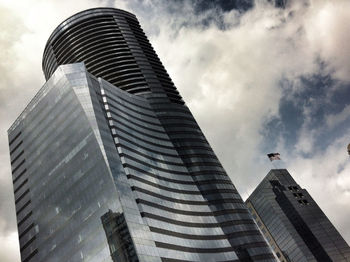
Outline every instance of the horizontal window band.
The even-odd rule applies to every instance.
[[[101,49],[99,53],[96,53],[90,57],[85,58],[87,70],[92,71],[94,77],[98,75],[102,72],[106,73],[107,72],[110,76],[110,69],[113,67],[115,71],[120,70],[135,72],[140,72],[140,69],[136,63],[130,55],[125,52],[126,44],[121,44],[120,42],[119,46],[113,46],[114,50],[120,52],[121,55],[118,60],[108,56],[108,48]]]
[[[264,260],[271,259],[275,260],[275,258],[272,254],[268,253],[269,254],[265,254],[250,256],[250,258],[254,260],[252,261]],[[169,258],[161,257],[161,261],[164,262],[192,262],[194,261],[184,260]],[[234,260],[230,260],[220,261],[223,262],[239,262],[243,260],[235,259]]]
[[[70,25],[70,27],[71,33],[70,31],[66,32],[62,31],[57,32],[58,36],[53,40],[51,44],[53,49],[57,49],[62,42],[64,43],[63,41],[66,36],[69,40],[73,40],[70,38],[75,37],[76,33],[81,34],[78,32],[85,30],[89,30],[103,27],[107,27],[106,25],[108,25],[108,27],[111,27],[115,30],[119,32],[119,30],[113,19],[114,18],[110,15],[101,15],[89,18],[84,18],[80,19],[79,23],[75,24],[74,23]],[[69,34],[67,33],[70,32]]]
[[[115,127],[117,132],[119,133],[123,133],[127,135],[143,142],[147,144],[149,144],[158,147],[173,150],[175,150],[176,149],[172,146],[167,146],[152,142],[149,141],[141,138],[130,133],[126,133],[128,132],[121,129],[117,129],[114,125],[111,127]],[[117,138],[121,135],[117,134],[112,136]]]
[[[212,154],[203,154],[205,153],[198,154],[188,153],[190,154],[185,154],[181,153],[183,154],[179,154],[180,157],[184,159],[184,161],[188,162],[185,160],[191,160],[191,158],[199,158],[210,159],[217,160],[218,162],[218,157],[217,159],[216,155]]]
[[[111,83],[117,84],[122,88],[120,89],[131,90],[129,89],[143,86],[142,87],[150,91],[150,89],[147,84],[141,72],[134,72],[136,71],[133,69],[129,69],[131,70],[125,69],[130,72],[125,72],[124,71],[124,75],[120,75],[116,72],[112,72],[107,74],[99,73],[101,74],[95,74],[96,76],[101,77],[102,77]],[[131,64],[124,64],[127,65],[133,65]]]
[[[217,223],[203,223],[187,222],[171,219],[167,217],[164,217],[146,212],[141,212],[141,216],[160,221],[172,224],[186,227],[203,228],[216,228],[221,227],[221,228],[225,227],[229,227],[237,225],[244,225],[251,224],[249,225],[255,224],[253,220],[252,219],[248,219],[234,220]]]
[[[185,181],[174,179],[169,178],[161,176],[151,173],[139,168],[133,166],[129,164],[125,164],[125,167],[132,169],[141,173],[157,179],[165,181],[179,184],[194,185],[198,185],[217,184],[227,184],[232,185],[232,183],[230,180],[214,179],[207,180],[193,181]],[[184,176],[189,176],[188,174]]]
[[[13,163],[17,160],[24,154],[24,150],[23,150],[11,161],[11,165],[13,165]]]
[[[188,110],[189,111],[188,107],[186,105],[172,104],[166,103],[168,104],[164,103],[160,103],[160,104],[154,106],[156,107],[154,107],[156,111],[160,111],[165,109],[165,111],[170,112],[171,112],[173,108],[175,110],[178,109]],[[169,110],[169,111],[167,110],[168,108]]]
[[[218,162],[217,163],[213,162],[206,162],[202,161],[194,162],[184,161],[184,164],[188,167],[205,166],[212,166],[221,167],[222,169],[222,165]]]
[[[191,171],[189,172],[191,176],[198,176],[208,174],[219,174],[217,175],[229,176],[225,173],[227,172],[224,172],[216,170],[202,170],[200,171],[194,171],[196,172]]]
[[[20,239],[34,227],[34,223],[30,224],[20,235],[19,233],[19,239]]]
[[[172,188],[166,187],[149,181],[138,177],[138,176],[131,175],[127,175],[128,180],[129,179],[132,179],[143,183],[160,189],[172,192],[185,194],[196,195],[202,195],[200,191],[199,190],[197,191],[184,190]]]
[[[163,99],[162,101],[156,102],[155,101],[151,102],[150,103],[151,106],[154,107],[159,107],[157,106],[162,105],[169,106],[169,102],[165,102]],[[182,103],[180,104],[179,102],[179,105],[183,105],[186,103]]]
[[[158,184],[139,177],[134,175],[130,175],[130,174],[126,176],[129,179],[133,179],[137,181],[141,182],[160,189],[172,192],[185,194],[196,195],[206,195],[220,193],[232,193],[237,194],[237,191],[234,189],[220,189],[202,190],[201,192],[199,188],[198,191],[188,190],[184,190],[172,188],[164,186]]]
[[[28,181],[28,179],[25,179],[14,191],[15,195]]]
[[[121,89],[128,90],[132,90],[136,91],[135,87],[136,88],[142,88],[150,91],[150,90],[141,73],[127,74],[129,75],[119,76],[115,71],[107,76],[101,75],[98,76],[100,77],[104,77],[112,83],[112,81],[120,86]]]
[[[20,167],[25,163],[25,159],[23,159],[17,166],[16,168],[12,170],[12,174],[14,174],[19,168]]]
[[[165,177],[160,176],[152,173],[140,168],[134,166],[128,163],[124,163],[123,166],[125,168],[129,168],[133,170],[137,171],[141,173],[157,179],[169,182],[171,182],[179,184],[196,185],[196,183],[192,181],[185,181],[172,179]],[[187,173],[183,173],[179,174],[175,174],[177,175],[188,176],[190,175]],[[131,173],[129,178],[132,178],[133,174],[132,176]]]
[[[166,110],[168,112],[178,112],[186,114],[193,117],[193,116],[189,110],[182,106],[181,108],[168,107],[162,108],[158,108],[154,111],[162,110]]]
[[[166,134],[165,130],[159,130],[151,128],[148,127],[135,122],[135,121],[129,119],[123,116],[118,112],[113,112],[113,111],[111,112],[119,118],[129,122],[134,125],[146,130],[152,131],[153,132],[162,134]],[[114,118],[111,118],[115,121],[118,121]],[[140,121],[141,123],[141,120],[137,120]],[[110,105],[108,104],[107,104],[108,106]],[[125,114],[124,112],[123,114]],[[142,122],[144,122],[143,120]]]
[[[154,153],[171,157],[178,157],[178,155],[174,154],[165,153],[160,151],[157,151],[153,149],[140,145],[129,139],[119,135],[119,136],[116,137],[126,141],[127,142],[143,149]],[[122,143],[116,143],[114,144],[118,147],[128,147]],[[174,148],[173,150],[176,152]]]
[[[157,247],[167,249],[180,251],[192,253],[219,253],[236,251],[239,249],[253,248],[262,247],[267,247],[267,244],[264,242],[256,242],[252,243],[244,244],[234,247],[212,248],[195,248],[176,245],[155,241],[156,248]]]
[[[153,207],[159,209],[169,212],[183,215],[196,216],[218,216],[228,214],[244,213],[248,213],[247,209],[239,209],[241,208],[233,209],[227,209],[215,211],[206,212],[192,211],[181,210],[177,209],[171,208],[161,205],[148,201],[141,199],[136,199],[137,204],[141,204]]]
[[[150,107],[145,107],[138,104],[125,99],[126,98],[123,98],[121,94],[117,93],[116,94],[114,90],[110,90],[108,87],[107,92],[109,92],[117,97],[123,101],[136,107],[150,111],[152,111],[152,108]],[[111,99],[114,99],[109,96],[107,96]],[[115,99],[114,101],[116,101]]]
[[[127,63],[121,64],[117,64],[116,61],[111,60],[111,61],[105,63],[103,66],[101,65],[92,70],[90,70],[92,74],[97,75],[97,74],[107,76],[111,75],[112,73],[116,73],[116,69],[121,74],[119,79],[123,79],[127,76],[133,77],[134,76],[139,76],[142,74],[136,63],[131,62],[133,61],[128,61]],[[127,47],[123,47],[125,48],[120,48],[119,52],[120,51],[123,52],[127,51]]]
[[[212,151],[212,149],[207,141],[203,141],[192,139],[193,138],[176,139],[169,136],[174,145],[180,150],[184,150],[185,151],[190,150],[194,151],[197,149],[203,150]]]
[[[176,98],[176,99],[169,96],[168,96],[171,103],[176,103],[177,104],[184,105],[185,103],[179,95],[179,98]],[[152,104],[156,104],[158,103],[154,103]]]
[[[22,175],[28,170],[24,169],[15,179],[14,181],[13,179],[13,184],[14,184],[18,181],[21,176],[22,178]]]
[[[231,239],[240,237],[244,236],[259,235],[260,237],[260,231],[258,230],[240,231],[222,235],[201,235],[185,234],[159,228],[154,227],[150,226],[150,231],[152,232],[166,235],[185,239],[198,240],[214,240]]]
[[[29,192],[29,189],[26,190],[26,191],[22,193],[22,194],[15,202],[15,204],[18,204],[20,200],[24,198]]]
[[[15,147],[10,151],[10,155],[11,155],[22,145],[23,141],[21,141],[17,144],[19,145],[15,145],[17,146]]]
[[[179,116],[171,115],[173,116],[166,115],[162,115],[164,116],[159,116],[158,115],[159,119],[165,120],[174,119],[185,120],[183,119],[187,120],[192,121],[196,123],[195,119],[193,117]]]
[[[100,74],[98,73],[103,72],[110,71],[112,67],[115,70],[120,70],[126,72],[126,71],[135,72],[139,71],[138,65],[134,63],[131,59],[122,61],[120,60],[116,61],[116,60],[110,58],[108,59],[104,59],[100,57],[86,63],[86,67],[92,72],[93,70],[96,74]]]
[[[164,262],[193,262],[195,261],[184,260],[171,258],[161,257],[161,261]],[[240,262],[240,260],[226,260],[224,261],[220,261],[223,262]]]
[[[140,77],[135,77],[129,80],[119,81],[118,82],[118,77],[111,77],[110,79],[106,78],[107,81],[109,81],[116,86],[119,86],[120,88],[121,89],[128,92],[130,90],[134,90],[133,93],[135,93],[134,91],[139,88],[141,88],[148,91],[150,90],[147,86],[147,84],[142,77],[143,76],[138,76]]]
[[[86,54],[94,54],[98,53],[102,50],[107,47],[114,48],[118,49],[118,52],[123,53],[131,53],[129,49],[125,45],[122,39],[119,34],[107,32],[107,34],[102,34],[93,36],[89,39],[85,39],[81,38],[78,40],[72,40],[75,42],[71,42],[69,48],[74,49],[74,53],[68,51],[66,46],[62,48],[64,49],[57,50],[56,56],[59,60],[59,64],[62,64],[66,60],[70,61],[71,63],[75,61],[85,61],[81,58],[89,58]],[[78,41],[82,46],[83,47],[78,47]],[[102,27],[101,30],[105,30]]]
[[[36,238],[36,236],[33,236],[30,240],[23,245],[20,250],[21,252],[29,246]]]
[[[181,130],[183,131],[177,130],[171,130],[167,131],[167,134],[172,135],[192,135],[197,136],[204,137],[203,133],[198,129],[193,129],[192,131],[186,130]]]
[[[145,166],[150,167],[157,170],[162,171],[166,173],[175,174],[184,175],[188,175],[188,172],[178,171],[175,170],[162,168],[155,165],[152,165],[146,162],[140,160],[136,158],[131,156],[124,153],[120,153],[119,155],[120,157],[124,157],[133,161],[141,164]],[[186,168],[185,167],[184,165],[175,165],[178,166]]]
[[[20,213],[21,212],[31,203],[31,200],[28,200],[16,213],[18,216]]]
[[[243,201],[240,199],[230,198],[232,199],[218,199],[206,201],[201,201],[187,200],[177,199],[158,194],[148,190],[139,187],[133,186],[130,188],[134,191],[135,191],[149,195],[155,197],[172,202],[177,203],[192,205],[204,205],[204,206],[220,204],[227,203],[238,203],[243,204]]]
[[[174,141],[177,139],[171,140],[174,142],[179,142],[179,143],[174,145],[182,152],[191,151],[193,155],[193,151],[197,149],[201,150],[205,150],[211,152],[213,152],[212,148],[210,147],[208,142],[202,143],[204,145],[209,145],[207,146],[190,145],[180,143],[183,142],[185,141]],[[197,142],[195,141],[186,141],[189,142]],[[184,153],[180,154],[183,155],[183,154]]]
[[[182,163],[168,161],[152,157],[150,155],[142,153],[141,152],[127,146],[118,144],[123,149],[125,149],[139,155],[154,161],[161,163],[163,163],[171,165],[179,166],[183,166],[185,165],[181,162]],[[176,156],[175,155],[176,158],[180,159],[180,157]],[[160,155],[163,155],[163,153],[159,152]],[[118,146],[117,143],[116,145]]]
[[[166,114],[162,114],[162,119],[180,119],[193,120],[196,122],[193,116],[189,111],[185,111],[181,109],[177,108],[174,109],[174,108],[167,109],[165,106],[164,109],[167,113]],[[198,128],[197,132],[201,134],[203,133]]]
[[[136,87],[128,87],[127,92],[128,92],[132,94],[149,94],[151,93],[151,89],[148,87],[140,87],[138,83],[137,85],[134,86]]]
[[[9,142],[9,146],[11,146],[16,139],[21,135],[21,131],[10,141]]]
[[[171,258],[161,257],[161,261],[164,262],[194,262],[196,261],[183,260],[179,259],[175,259]],[[226,260],[224,261],[220,261],[223,262],[240,262],[240,260]]]
[[[62,52],[55,57],[58,57],[59,64],[63,64],[66,61],[72,63],[76,61],[84,61],[84,59],[91,58],[94,54],[98,54],[102,51],[106,49],[113,48],[120,48],[119,53],[126,54],[132,56],[130,49],[123,47],[125,46],[124,41],[121,40],[117,33],[108,37],[104,36],[105,39],[102,42],[101,39],[95,39],[93,42],[86,45],[87,40],[84,47],[79,47],[76,45],[71,46],[72,49],[74,49],[74,53],[70,52]]]
[[[204,135],[198,127],[187,127],[180,125],[182,124],[172,126],[168,126],[167,125],[167,123],[164,123],[164,125],[168,127],[167,128],[167,133],[171,134],[174,133],[175,133],[176,136],[177,133],[181,133],[180,134],[189,132],[190,134],[195,135],[204,136]]]
[[[38,251],[36,248],[27,258],[22,261],[23,262],[29,262],[38,252]]]
[[[90,23],[89,22],[83,20],[81,21],[77,24],[70,25],[70,29],[66,32],[59,32],[60,34],[51,44],[52,49],[56,52],[60,50],[65,42],[64,40],[69,41],[74,41],[74,39],[78,37],[78,39],[85,37],[80,34],[85,30],[97,29],[106,28],[112,28],[117,32],[119,33],[120,31],[113,20],[113,18],[105,16],[98,16],[90,20]],[[91,21],[94,21],[94,26],[92,23],[91,25]]]
[[[117,112],[121,112],[139,121],[147,123],[152,125],[159,126],[160,124],[143,119],[142,117],[145,116],[158,121],[158,119],[156,116],[142,113],[136,110],[131,108],[126,105],[124,105],[117,100],[112,97],[105,92],[105,94],[101,96],[104,97],[107,102],[103,102],[104,104],[109,106],[117,110]],[[111,103],[112,102],[117,104],[121,106],[118,109],[116,106]],[[140,115],[141,116],[136,116],[130,113],[133,112],[136,114]],[[148,109],[146,110],[152,112],[151,109]],[[120,96],[117,97],[122,100]],[[141,109],[145,110],[144,108]],[[128,104],[130,103],[128,102],[127,102]],[[149,86],[144,86],[147,87]]]
[[[86,28],[82,33],[82,31],[74,33],[71,34],[73,35],[68,35],[66,40],[65,41],[61,41],[59,45],[60,46],[55,47],[55,53],[60,56],[68,51],[69,47],[73,45],[76,46],[77,42],[82,43],[85,45],[88,41],[89,38],[93,41],[99,40],[105,36],[111,37],[120,43],[124,43],[121,32],[116,32],[117,27],[114,27],[110,24],[103,24],[105,25],[101,25],[95,28],[89,27],[91,28]],[[97,28],[101,31],[96,31]]]
[[[161,257],[161,261],[164,262],[192,262],[194,261],[184,260],[171,258]],[[239,260],[236,261],[239,262]]]
[[[116,122],[119,125],[123,126],[128,129],[132,130],[137,133],[142,135],[148,137],[158,140],[166,141],[167,142],[172,142],[168,139],[170,138],[162,138],[152,135],[149,134],[141,131],[126,124],[112,117],[108,117],[108,120],[112,120]],[[164,134],[163,131],[162,134]]]
[[[141,115],[149,117],[155,119],[159,119],[156,116],[149,114],[144,113],[134,109],[118,101],[112,97],[107,93],[106,94],[102,95],[109,99],[121,106],[131,111]],[[109,104],[107,104],[116,109],[119,110],[119,108],[116,108],[116,106]],[[145,109],[148,111],[152,112],[152,110],[150,109]],[[120,99],[122,98],[120,96],[116,96]],[[138,106],[136,106],[140,108],[142,107]],[[146,108],[141,108],[144,109]],[[128,101],[127,103],[129,103]]]
[[[168,130],[167,128],[176,127],[186,127],[195,128],[199,128],[199,126],[197,125],[186,123],[164,123],[162,122],[163,127]],[[161,110],[162,113],[165,110]]]
[[[30,211],[20,222],[19,220],[18,227],[19,227],[32,215],[32,211]]]

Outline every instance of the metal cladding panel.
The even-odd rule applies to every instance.
[[[112,152],[106,152],[98,140],[104,139],[105,133],[98,137],[94,131],[96,127],[88,120],[96,117],[94,112],[85,110],[89,105],[90,94],[81,90],[89,90],[85,68],[81,65],[60,67],[57,71],[39,92],[19,118],[9,130],[10,146],[15,157],[12,162],[13,172],[13,181],[16,199],[17,218],[22,261],[111,261],[109,248],[101,220],[101,216],[110,210],[120,210],[120,205],[111,174],[111,169],[105,157]],[[17,159],[18,151],[23,152]],[[24,163],[20,166],[22,159]]]
[[[229,178],[217,161],[208,144],[203,145],[208,151],[209,157],[208,161],[201,160],[201,155],[194,154],[186,157],[187,148],[181,151],[169,134],[163,124],[158,110],[153,107],[149,99],[131,94],[120,89],[101,79],[101,101],[104,105],[108,122],[134,198],[144,222],[148,227],[157,248],[148,248],[149,253],[158,254],[162,261],[174,261],[175,256],[179,261],[238,261],[246,259],[253,261],[274,261],[269,249],[253,222],[244,204]],[[133,229],[138,223],[129,223],[129,229],[133,238],[138,239],[137,233],[133,234]],[[138,241],[134,240],[136,249],[143,254],[142,248],[138,248]],[[201,133],[198,127],[196,139]],[[183,107],[186,111],[185,105],[178,105]],[[178,128],[183,128],[177,124]]]

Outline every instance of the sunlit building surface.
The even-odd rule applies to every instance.
[[[236,189],[221,165],[143,32],[135,16],[125,11],[109,8],[98,8],[84,11],[69,18],[56,28],[48,40],[43,56],[43,70],[47,81],[8,131],[20,246],[22,262],[52,262],[89,261],[93,262],[116,261],[161,261],[166,262],[201,261],[275,261],[271,250],[258,229]]]
[[[308,262],[312,261],[323,262],[343,262],[350,261],[350,249],[348,245],[339,233],[306,190],[301,188],[295,181],[286,169],[272,169],[246,201],[248,207],[261,230],[281,262]]]

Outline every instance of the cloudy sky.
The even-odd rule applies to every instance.
[[[19,253],[8,149],[7,130],[26,105],[44,83],[41,67],[41,60],[44,46],[51,32],[61,21],[77,12],[91,7],[106,6],[121,8],[136,14],[155,49],[228,173],[245,199],[273,166],[266,157],[266,153],[280,152],[284,161],[277,164],[287,168],[301,186],[308,190],[346,240],[350,244],[350,160],[345,149],[350,139],[350,3],[346,0],[291,0],[282,8],[284,1],[240,0],[207,1],[203,0],[108,0],[59,0],[0,0],[0,212],[0,262],[19,262]]]

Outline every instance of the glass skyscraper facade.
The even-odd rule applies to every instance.
[[[248,207],[253,216],[265,237],[281,262],[343,262],[350,261],[350,248],[342,237],[307,191],[298,185],[286,169],[272,169],[246,201]]]
[[[97,8],[81,12],[69,18],[56,28],[48,40],[43,56],[43,70],[47,81],[32,100],[8,131],[20,246],[22,262],[81,261],[101,262],[130,261],[170,262],[201,261],[275,261],[270,248],[259,231],[239,194],[221,165],[147,39],[134,15],[121,10],[110,8]]]

